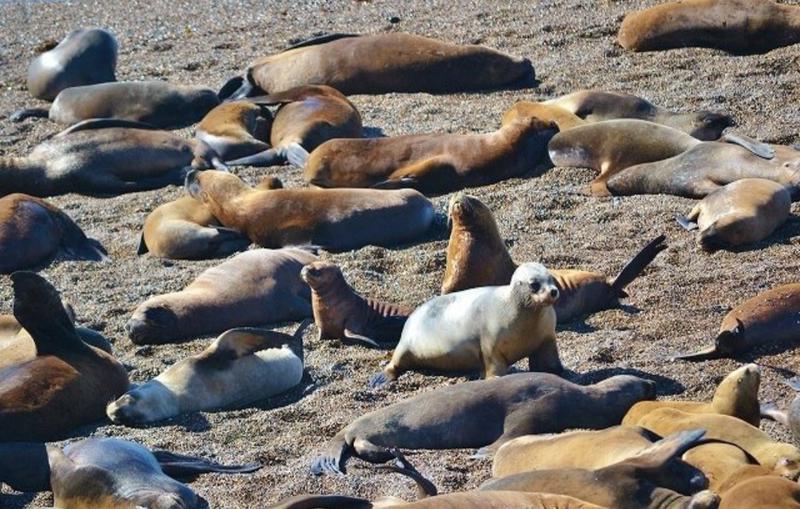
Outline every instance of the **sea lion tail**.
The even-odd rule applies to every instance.
[[[370,509],[374,507],[370,501],[365,499],[354,497],[335,495],[299,495],[285,500],[273,505],[267,507],[267,509]]]
[[[667,247],[665,234],[661,234],[649,243],[627,263],[616,277],[611,285],[611,289],[618,295],[624,297],[625,295],[624,288],[640,275],[645,268],[650,264],[657,255]]]
[[[306,164],[309,157],[309,152],[298,143],[294,142],[287,145],[282,151],[285,155],[286,160],[291,164],[301,168],[305,167]]]
[[[22,492],[39,492],[51,490],[51,473],[46,446],[42,443],[6,443],[0,445],[0,483],[5,483],[13,489]]]
[[[151,452],[158,462],[165,474],[179,480],[191,480],[204,473],[242,474],[255,472],[264,466],[260,463],[254,463],[242,465],[224,465],[198,457],[186,456],[162,450],[156,450]]]
[[[41,108],[29,108],[27,109],[18,110],[7,117],[13,122],[20,122],[28,118],[49,118],[49,109]]]
[[[418,499],[422,499],[438,495],[438,489],[430,480],[425,477],[414,467],[410,463],[400,452],[397,448],[389,450],[395,457],[395,464],[385,465],[379,465],[373,468],[380,470],[386,470],[400,474],[408,477],[415,481],[417,487]]]

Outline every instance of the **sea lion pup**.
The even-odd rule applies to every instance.
[[[195,137],[213,148],[222,160],[227,161],[247,156],[267,150],[269,146],[270,131],[272,127],[273,116],[268,107],[244,100],[222,103],[207,113],[195,130]]]
[[[14,113],[8,118],[17,122],[30,117],[48,118],[52,121],[69,125],[93,118],[111,118],[143,122],[162,129],[178,129],[194,124],[219,103],[219,99],[214,91],[205,87],[183,86],[171,84],[163,81],[132,81],[104,83],[68,88],[59,93],[49,109],[41,108],[24,109]]]
[[[750,509],[754,508],[777,509],[800,509],[800,486],[797,482],[778,476],[766,474],[760,467],[750,466],[743,470],[734,483],[722,487],[720,494],[721,498],[720,509]]]
[[[352,456],[375,464],[393,459],[390,448],[435,449],[479,448],[490,445],[492,450],[515,437],[531,434],[560,432],[571,428],[602,429],[619,423],[631,405],[638,401],[655,398],[655,384],[651,381],[628,375],[618,375],[589,386],[581,386],[547,373],[518,373],[486,380],[471,381],[437,388],[364,415],[340,431],[327,446],[324,454],[312,462],[312,473],[344,472],[346,460]]]
[[[137,307],[125,327],[134,344],[158,344],[212,334],[219,334],[229,329],[305,319],[312,316],[309,287],[300,278],[301,269],[318,258],[309,251],[295,247],[276,250],[264,249],[252,250],[239,254],[217,266],[206,270],[182,291],[152,297]]]
[[[404,372],[410,369],[427,368],[449,372],[480,370],[485,379],[504,375],[510,366],[527,356],[530,370],[560,373],[563,369],[558,352],[555,329],[556,317],[553,305],[560,296],[555,281],[543,265],[536,263],[527,263],[519,266],[513,274],[509,285],[475,288],[433,298],[418,308],[409,316],[391,360],[369,383],[373,388],[395,380]]]
[[[616,40],[623,48],[633,51],[653,51],[687,47],[705,47],[719,49],[735,54],[757,54],[800,42],[800,8],[792,5],[780,4],[770,0],[683,0],[659,5],[625,15]]]
[[[412,187],[426,194],[440,194],[468,187],[482,186],[525,174],[545,160],[547,142],[559,131],[555,122],[545,122],[533,117],[525,117],[504,126],[494,132],[482,134],[428,134],[366,139],[334,139],[321,145],[311,153],[304,168],[304,180],[318,187],[372,187],[387,188]]]
[[[77,260],[102,261],[107,259],[107,252],[98,241],[88,238],[78,225],[65,213],[55,206],[39,198],[19,193],[15,193],[0,198],[0,273],[9,273],[18,270],[37,266],[58,255]]]
[[[775,165],[767,161],[775,158],[775,150],[771,146],[740,135],[726,134],[717,142],[703,142],[677,129],[645,120],[631,119],[618,119],[598,122],[576,127],[554,136],[547,145],[551,161],[558,167],[582,167],[594,169],[600,173],[590,184],[589,189],[592,195],[607,196],[615,192],[608,187],[611,179],[625,170],[642,164],[665,160],[686,153],[691,149],[701,147],[714,147],[724,150],[729,147],[731,153],[740,153],[754,160],[760,159],[763,165]]]
[[[314,320],[319,332],[318,339],[345,339],[363,342],[379,348],[378,342],[397,342],[408,317],[414,309],[404,306],[362,297],[346,282],[340,268],[331,262],[317,261],[303,267],[300,276],[311,287],[311,298]]]
[[[748,364],[731,372],[719,384],[710,403],[706,403],[686,401],[663,401],[641,402],[633,406],[626,415],[622,422],[623,424],[630,425],[640,421],[641,417],[656,409],[665,407],[676,408],[688,413],[716,413],[736,417],[754,426],[758,427],[760,423],[760,408],[758,398],[758,393],[760,382],[760,370],[756,364]]]
[[[701,470],[709,481],[708,489],[719,494],[724,485],[743,468],[758,465],[757,460],[743,449],[736,445],[722,442],[712,442],[696,446],[684,453],[681,459],[685,462]],[[773,475],[777,475],[773,470],[764,469]]]
[[[282,164],[287,161],[302,168],[308,159],[309,153],[328,140],[336,138],[362,138],[362,118],[355,106],[339,90],[323,85],[297,87],[284,92],[247,99],[259,104],[268,105],[280,105],[275,115],[270,136],[271,148],[258,154],[228,162],[231,165],[267,166]]]
[[[389,246],[411,241],[425,233],[431,225],[434,215],[432,203],[417,191],[407,189],[388,192],[369,189],[340,189],[328,190],[304,188],[265,190],[251,187],[233,174],[217,171],[193,172],[187,175],[185,184],[188,194],[205,204],[223,225],[243,233],[254,243],[264,247],[278,247],[290,245],[311,244],[328,250],[343,251],[370,245]]]
[[[125,369],[115,358],[103,351],[92,347],[82,341],[64,307],[57,291],[43,278],[31,272],[14,272],[11,277],[14,289],[14,316],[28,332],[36,345],[37,357],[32,360],[0,370],[0,441],[50,441],[63,437],[75,427],[102,419],[107,402],[117,398],[128,389],[128,377]]]
[[[404,92],[450,93],[524,86],[534,82],[534,69],[529,59],[516,57],[482,46],[453,44],[421,36],[403,33],[380,33],[360,36],[356,35],[334,34],[303,42],[280,53],[261,58],[248,67],[243,85],[231,94],[230,99],[239,99],[260,93],[275,94],[303,85],[328,85],[347,95]]]
[[[253,402],[285,392],[300,383],[303,375],[303,332],[311,320],[307,320],[292,336],[273,331],[251,328],[232,329],[222,334],[202,352],[175,363],[154,379],[138,386],[108,405],[106,412],[111,421],[119,424],[138,425],[161,420],[181,414],[199,411],[212,411],[243,407]]]
[[[760,293],[735,307],[723,319],[714,345],[696,352],[678,355],[674,358],[694,361],[730,357],[760,345],[790,343],[800,337],[800,323],[796,318],[800,310],[800,283],[779,286]]]
[[[65,88],[115,81],[115,72],[117,60],[118,43],[112,34],[103,29],[79,29],[70,33],[54,48],[41,54],[32,61],[28,69],[27,86],[30,93],[36,98],[51,101]]]
[[[677,221],[687,230],[699,229],[699,243],[703,250],[712,252],[716,250],[759,242],[773,233],[789,217],[792,198],[789,190],[784,186],[774,181],[755,178],[744,178],[730,183],[712,192],[696,205],[686,217],[678,216]]]
[[[705,110],[691,113],[672,112],[635,95],[619,92],[599,90],[582,90],[545,101],[542,104],[564,109],[587,122],[594,122],[624,118],[645,120],[677,129],[703,141],[710,141],[719,139],[725,129],[733,124],[733,120],[730,116]]]
[[[210,147],[196,140],[187,140],[171,132],[155,130],[141,123],[114,119],[94,119],[79,123],[38,145],[27,157],[0,156],[0,196],[17,192],[42,197],[73,193],[100,196],[106,196],[154,189],[181,182],[189,168],[203,169],[213,167],[221,169],[226,168]]]
[[[606,507],[620,509],[716,509],[720,498],[709,491],[696,492],[707,487],[707,481],[700,471],[678,460],[681,454],[698,442],[703,436],[703,429],[674,434],[654,444],[634,457],[600,469],[559,469],[530,471],[488,481],[479,490],[541,492],[567,495]]]

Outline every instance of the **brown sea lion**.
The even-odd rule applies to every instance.
[[[571,496],[606,507],[621,509],[716,509],[719,498],[710,491],[696,492],[707,487],[707,480],[700,471],[678,460],[681,454],[698,442],[703,436],[703,429],[698,429],[674,434],[652,445],[635,456],[609,466],[597,469],[556,469],[528,471],[489,481],[481,486],[481,490],[506,491],[544,492]]]
[[[641,402],[633,406],[623,420],[623,424],[631,425],[640,421],[642,416],[656,409],[666,407],[678,409],[688,413],[716,413],[736,417],[757,427],[760,423],[760,409],[758,397],[758,393],[760,382],[760,370],[756,364],[748,364],[733,371],[722,380],[718,386],[710,403],[683,401],[663,401]]]
[[[696,446],[684,453],[681,459],[685,462],[701,470],[709,481],[708,488],[716,493],[720,493],[721,489],[730,479],[744,468],[758,464],[757,460],[741,448],[733,444],[713,442]],[[767,470],[774,475],[778,475],[772,471]]]
[[[557,126],[560,132],[588,123],[570,111],[557,105],[552,105],[540,102],[518,101],[512,107],[505,111],[501,119],[501,126],[505,126],[514,122],[530,117],[535,117],[546,122],[554,122]]]
[[[229,165],[272,166],[289,162],[301,168],[305,165],[310,152],[326,141],[336,138],[362,138],[362,119],[356,107],[338,90],[322,85],[297,87],[284,92],[247,99],[259,104],[268,105],[280,105],[275,115],[270,136],[271,148],[260,153],[228,162]]]
[[[319,339],[343,339],[359,341],[378,347],[378,342],[397,342],[407,319],[414,309],[408,307],[362,297],[346,282],[340,268],[331,262],[318,261],[305,266],[301,272],[301,278],[311,287],[311,299],[314,319],[319,332]]]
[[[346,462],[351,455],[376,464],[393,459],[390,448],[425,449],[475,448],[490,445],[495,448],[515,437],[531,434],[560,432],[570,428],[602,429],[619,423],[631,405],[638,401],[655,398],[655,384],[651,381],[628,375],[615,376],[590,386],[581,386],[548,373],[520,373],[485,380],[471,381],[434,389],[362,416],[340,431],[327,446],[324,454],[313,461],[312,472],[344,472]]]
[[[28,69],[27,84],[28,90],[34,97],[45,100],[53,100],[62,90],[72,87],[115,81],[115,73],[117,60],[118,44],[112,33],[101,29],[78,29],[68,34],[56,47],[37,56],[31,63]]]
[[[58,208],[42,199],[24,194],[15,193],[0,198],[0,273],[9,273],[18,270],[37,266],[58,255],[78,260],[101,261],[107,259],[107,252],[98,241],[88,238],[78,225],[65,213]]]
[[[222,224],[245,234],[252,242],[264,247],[279,247],[288,245],[311,244],[330,250],[342,251],[359,248],[369,244],[385,246],[412,241],[427,231],[434,217],[432,203],[418,192],[408,189],[389,192],[376,190],[352,189],[340,189],[328,190],[304,188],[271,190],[252,188],[233,174],[218,171],[189,172],[186,178],[186,187],[189,194],[206,205]]]
[[[723,487],[720,491],[721,501],[719,509],[800,509],[800,486],[797,482],[778,476],[765,474],[761,467],[751,466],[743,470],[735,482]]]
[[[221,159],[226,161],[247,156],[267,150],[269,146],[270,131],[272,127],[273,116],[267,107],[246,100],[223,103],[211,110],[198,125],[195,131],[195,136],[213,149],[219,155]]]
[[[36,108],[20,110],[9,117],[16,122],[31,117],[48,118],[55,122],[71,125],[81,121],[96,118],[112,118],[143,122],[162,129],[178,129],[194,124],[219,103],[216,93],[209,88],[173,85],[163,81],[144,81],[140,82],[115,82],[71,87],[60,92],[49,109]]]
[[[182,291],[152,297],[137,307],[125,327],[132,341],[137,344],[155,344],[193,338],[204,335],[219,334],[229,329],[304,319],[312,316],[309,287],[299,278],[302,267],[316,260],[316,256],[307,250],[291,248],[277,250],[261,249],[247,251],[205,271]]]
[[[31,272],[14,272],[11,277],[14,288],[14,316],[28,332],[36,345],[37,355],[35,359],[0,370],[0,441],[50,441],[64,437],[75,427],[102,419],[106,403],[124,393],[128,388],[128,377],[125,368],[112,356],[83,342],[77,333],[57,291],[43,278]]]
[[[436,297],[421,305],[409,316],[389,363],[371,379],[370,386],[377,387],[397,379],[403,372],[414,369],[425,368],[448,372],[479,371],[486,378],[505,375],[509,367],[527,356],[530,370],[559,373],[563,370],[556,341],[556,317],[553,305],[560,296],[555,281],[546,268],[539,263],[524,263],[515,270],[509,285],[475,288]]]
[[[780,4],[770,0],[682,0],[659,5],[628,14],[622,22],[617,39],[622,48],[634,51],[652,51],[686,47],[705,47],[719,49],[735,54],[757,54],[800,42],[800,8],[793,5]]]
[[[346,95],[406,92],[448,93],[524,86],[534,82],[534,70],[528,58],[519,58],[482,46],[453,44],[412,34],[391,32],[365,35],[334,34],[303,42],[277,54],[261,58],[249,66],[242,87],[230,94],[230,99],[240,99],[250,95],[258,95],[259,90],[267,94],[276,94],[302,85],[326,85],[334,88]],[[227,84],[223,91],[232,88]]]
[[[760,345],[789,343],[800,338],[800,323],[797,319],[800,308],[800,283],[794,283],[779,286],[760,293],[735,307],[723,319],[714,345],[694,353],[676,355],[675,359],[702,360],[732,356]]]
[[[774,181],[756,178],[745,178],[730,183],[712,192],[696,205],[686,217],[678,216],[677,221],[687,230],[699,229],[699,245],[706,251],[710,251],[749,244],[761,241],[773,233],[789,217],[792,198],[789,190],[784,186]]]
[[[464,188],[485,185],[522,175],[536,168],[547,157],[546,144],[559,130],[554,122],[544,122],[535,117],[524,117],[487,134],[428,134],[366,139],[334,139],[321,145],[311,153],[304,168],[304,179],[312,185],[323,187],[378,187],[385,188],[412,187],[426,194],[439,194]]]

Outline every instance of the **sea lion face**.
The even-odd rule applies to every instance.
[[[147,383],[133,389],[108,405],[106,409],[106,413],[110,420],[116,424],[137,425],[161,420],[174,415],[177,404],[174,395],[157,380],[152,380]]]
[[[343,278],[341,271],[338,266],[330,262],[316,261],[303,267],[300,274],[301,278],[313,289],[321,286],[333,284],[336,280]]]
[[[486,227],[494,227],[495,223],[492,212],[488,207],[475,197],[459,192],[451,198],[448,204],[448,219],[455,225],[468,229]]]
[[[792,458],[787,456],[779,459],[776,463],[774,470],[777,474],[794,481],[797,481],[800,476],[800,462],[797,457]]]
[[[732,355],[746,347],[745,336],[744,337],[745,329],[744,324],[738,319],[736,318],[737,326],[730,330],[720,331],[715,341],[717,352],[726,355]]]
[[[149,306],[143,309],[137,310],[125,326],[131,340],[135,343],[156,339],[163,335],[172,337],[178,325],[178,320],[174,311],[165,304]]]
[[[524,263],[518,267],[513,274],[511,282],[512,290],[519,295],[524,296],[525,307],[536,307],[552,305],[556,302],[559,296],[559,291],[554,279],[550,273],[542,264],[536,263]]]
[[[611,391],[615,391],[624,396],[626,400],[630,400],[636,402],[643,400],[655,400],[657,389],[656,383],[650,380],[631,375],[616,375],[600,382],[599,384]]]
[[[218,196],[223,196],[228,197],[237,195],[242,192],[249,189],[249,186],[236,176],[228,172],[212,170],[205,171],[190,171],[187,175],[185,181],[185,188],[188,194],[202,203],[208,204]]]
[[[695,115],[694,121],[692,127],[688,133],[697,139],[711,141],[718,139],[723,131],[728,127],[734,125],[733,119],[728,115],[702,110]]]

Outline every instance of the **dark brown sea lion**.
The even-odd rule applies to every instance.
[[[40,276],[29,272],[15,272],[11,277],[14,288],[14,316],[29,333],[36,345],[37,355],[35,359],[0,370],[0,441],[49,441],[64,437],[75,427],[102,419],[106,403],[124,393],[128,388],[128,377],[125,368],[110,355],[83,342],[64,307],[57,291]]]
[[[347,459],[354,456],[373,464],[392,460],[391,448],[430,449],[478,448],[490,445],[494,448],[513,438],[528,434],[560,432],[570,428],[602,429],[619,423],[631,405],[638,401],[655,397],[654,382],[627,375],[615,376],[590,386],[580,386],[548,373],[519,373],[491,379],[474,381],[445,386],[416,396],[364,415],[340,431],[328,445],[325,453],[313,461],[312,473],[343,472]]]
[[[792,198],[790,191],[783,185],[773,181],[759,178],[745,178],[730,183],[710,193],[692,209],[687,217],[677,217],[678,223],[688,230],[699,229],[699,245],[706,251],[735,247],[758,242],[772,234],[789,217]]]
[[[311,299],[314,319],[319,332],[319,339],[344,339],[360,341],[377,347],[379,342],[397,342],[407,319],[414,309],[403,306],[362,297],[346,282],[340,268],[331,262],[318,261],[305,266],[301,272],[301,278],[311,287]]]
[[[734,54],[751,54],[764,53],[776,48],[800,42],[800,8],[793,5],[780,4],[770,0],[683,0],[655,6],[628,14],[623,21],[618,34],[618,42],[623,48],[634,51],[651,51],[687,47],[706,47],[724,50]]]
[[[534,169],[546,159],[546,144],[559,131],[556,122],[543,122],[535,117],[523,117],[491,133],[481,134],[429,134],[367,139],[337,139],[326,142],[311,153],[304,169],[304,177],[307,182],[320,187],[380,187],[385,188],[412,187],[428,194],[443,193],[469,187],[485,185],[521,175]]]
[[[54,48],[41,54],[33,60],[28,69],[27,85],[30,93],[38,99],[53,100],[62,90],[72,87],[115,81],[118,45],[113,35],[105,30],[99,29],[79,29],[70,33]]]
[[[764,344],[780,344],[789,343],[800,338],[800,321],[796,318],[800,312],[800,283],[793,283],[779,286],[760,293],[737,306],[724,317],[715,341],[715,345],[693,353],[679,355],[674,358],[689,360],[702,360],[734,356],[739,353]]]
[[[0,273],[10,273],[17,270],[34,267],[60,254],[72,259],[98,261],[107,260],[107,253],[100,243],[87,237],[78,225],[65,213],[56,207],[39,198],[23,194],[16,193],[0,198]]]
[[[189,194],[206,205],[222,224],[245,234],[252,242],[264,247],[279,247],[289,245],[311,244],[331,250],[357,249],[369,244],[386,246],[411,241],[425,233],[433,220],[433,207],[430,201],[417,191],[408,189],[393,191],[354,189],[338,189],[328,190],[303,188],[266,190],[251,187],[233,174],[217,171],[189,172],[186,179],[186,187]]]
[[[800,486],[797,482],[778,476],[765,474],[760,467],[750,466],[743,473],[747,474],[730,486],[726,486],[720,491],[721,501],[719,509],[800,509]]]
[[[403,33],[379,33],[364,36],[337,34],[307,41],[280,53],[259,59],[248,67],[242,87],[231,94],[230,99],[239,99],[251,95],[258,95],[258,90],[268,94],[283,92],[295,87],[307,85],[328,85],[347,95],[404,92],[448,93],[525,86],[534,82],[534,70],[530,60],[511,56],[483,46],[452,44],[425,37]]]
[[[251,155],[268,149],[273,117],[268,108],[249,101],[242,100],[222,103],[209,112],[198,125],[194,135],[213,149],[222,159],[226,161]]]
[[[125,328],[135,344],[156,344],[220,333],[229,329],[305,319],[312,316],[309,287],[300,278],[301,268],[317,259],[311,252],[301,249],[287,248],[278,250],[260,249],[244,252],[204,272],[182,291],[152,297],[137,307]]]
[[[43,117],[59,123],[71,125],[81,121],[96,118],[112,118],[143,122],[162,129],[178,129],[194,124],[219,103],[216,93],[209,88],[173,85],[163,81],[144,81],[140,82],[117,82],[71,87],[60,92],[49,109],[34,108],[17,111],[10,118],[15,122],[31,117]]]

